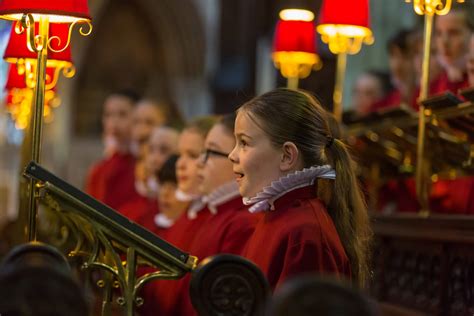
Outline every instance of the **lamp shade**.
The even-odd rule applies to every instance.
[[[19,34],[15,33],[14,25],[12,28],[9,41],[4,54],[4,59],[8,62],[13,63],[17,61],[17,59],[32,59],[36,60],[38,54],[28,50],[27,46],[26,31]],[[51,46],[54,50],[58,50],[67,43],[68,37],[69,24],[50,23],[49,28],[49,37],[56,36],[60,38],[59,46],[57,39],[51,40]],[[61,61],[72,62],[71,55],[70,44],[63,52],[55,52],[51,50],[48,51],[48,62]],[[35,23],[35,30],[38,31],[38,23]]]
[[[313,21],[293,20],[284,20],[282,19],[277,22],[274,38],[272,58],[276,67],[280,69],[282,75],[287,78],[306,78],[310,74],[312,69],[318,69],[321,65],[320,60],[316,52],[316,34]]]
[[[284,51],[289,52],[305,52],[315,54],[316,52],[316,34],[313,22],[304,21],[282,20],[278,20],[274,36],[273,51],[276,52],[280,52]]]
[[[27,88],[25,79],[25,75],[23,73],[22,75],[18,74],[18,70],[16,64],[10,64],[8,72],[8,75],[7,80],[5,86],[5,90],[20,89],[22,89]]]
[[[319,24],[349,25],[369,28],[369,5],[368,0],[324,0],[322,6]]]
[[[48,15],[51,22],[72,22],[79,19],[83,19],[90,20],[90,17],[87,0],[0,0],[0,17],[4,19],[13,20],[19,20],[23,14],[27,13],[35,15]]]
[[[8,74],[7,80],[5,86],[5,90],[9,91],[13,89],[23,89],[30,88],[33,86],[26,84],[31,81],[26,80],[26,75],[24,72],[20,74],[17,65],[13,63],[14,64],[10,64]],[[56,69],[53,67],[46,67],[46,78],[45,83],[47,88],[53,82],[57,76],[56,73]]]

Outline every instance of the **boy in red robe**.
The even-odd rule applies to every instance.
[[[124,90],[115,92],[108,96],[104,104],[104,109],[102,118],[104,143],[105,147],[104,152],[104,158],[93,166],[88,175],[86,182],[86,192],[114,209],[118,209],[134,197],[136,193],[134,187],[135,179],[134,181],[135,158],[130,152],[130,140],[131,118],[132,112],[138,97],[134,92]]]

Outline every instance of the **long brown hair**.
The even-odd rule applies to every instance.
[[[332,181],[318,181],[318,194],[323,191],[330,192],[320,199],[326,202],[328,211],[333,220],[342,243],[349,258],[355,283],[363,288],[368,275],[368,255],[369,243],[372,236],[366,206],[353,169],[353,162],[345,144],[338,138],[333,138],[331,130],[338,131],[334,127],[330,128],[328,122],[329,116],[317,99],[307,92],[284,89],[277,89],[257,97],[242,105],[238,112],[247,114],[268,136],[275,147],[280,148],[287,141],[293,142],[297,147],[300,153],[305,167],[328,164],[336,170],[336,179]],[[326,187],[320,190],[320,186]]]

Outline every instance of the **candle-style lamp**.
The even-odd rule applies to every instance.
[[[24,44],[29,51],[36,54],[36,61],[34,73],[34,114],[32,130],[32,160],[38,163],[40,160],[41,140],[45,93],[45,84],[48,55],[51,52],[60,53],[69,47],[72,30],[76,24],[84,24],[79,29],[80,35],[87,35],[91,33],[92,29],[88,7],[87,0],[2,0],[0,4],[0,19],[13,20],[16,34],[26,33],[26,40]],[[31,179],[29,195],[29,223],[27,233],[29,242],[36,240],[37,207],[35,197],[36,189],[36,182]],[[50,23],[69,23],[67,41],[61,41],[57,34],[50,33]]]
[[[276,67],[287,80],[287,86],[291,89],[297,89],[299,79],[308,77],[313,69],[318,70],[321,66],[321,62],[316,52],[316,34],[314,24],[314,15],[312,11],[301,9],[284,9],[279,14],[280,18],[277,23],[274,37],[272,58]]]
[[[334,109],[334,114],[337,120],[341,122],[342,114],[343,83],[345,74],[347,59],[347,54],[353,55],[359,52],[363,44],[371,45],[374,41],[372,33],[369,27],[369,7],[368,0],[354,0],[350,1],[342,0],[324,0],[322,7],[321,14],[319,23],[317,27],[317,32],[321,34],[322,41],[328,44],[330,51],[337,56],[336,81],[333,95]]]
[[[422,71],[420,86],[420,94],[418,99],[419,109],[418,135],[417,148],[416,179],[416,186],[417,196],[421,206],[420,214],[425,216],[429,214],[429,164],[425,156],[425,133],[426,119],[431,113],[425,110],[425,106],[420,102],[428,97],[429,85],[429,76],[430,54],[432,32],[434,15],[446,15],[450,11],[452,4],[452,0],[414,0],[413,5],[414,11],[419,15],[424,15],[424,31]],[[457,0],[458,4],[464,2],[464,0]],[[410,0],[404,0],[408,3],[413,2]]]

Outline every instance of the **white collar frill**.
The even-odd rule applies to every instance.
[[[162,228],[170,228],[175,222],[175,220],[171,219],[165,215],[160,213],[159,213],[155,215],[154,220],[155,223],[157,227]]]
[[[187,215],[189,219],[194,219],[198,216],[196,215],[207,206],[210,212],[214,215],[217,213],[217,207],[231,200],[239,195],[238,187],[237,182],[233,181],[222,185],[209,194],[202,197],[196,201],[192,203],[188,210]]]
[[[203,202],[207,205],[211,213],[214,215],[217,213],[217,207],[225,203],[238,196],[239,196],[239,191],[238,184],[234,181],[232,181],[227,183],[220,186],[212,192],[202,198]]]
[[[271,183],[271,185],[266,187],[254,197],[250,198],[246,197],[242,198],[245,205],[252,205],[249,209],[250,213],[255,213],[268,210],[274,210],[274,202],[279,198],[289,192],[299,188],[314,184],[314,180],[317,178],[330,179],[335,179],[336,175],[335,171],[330,165],[325,165],[321,166],[313,166],[309,168],[305,168],[289,174]]]

